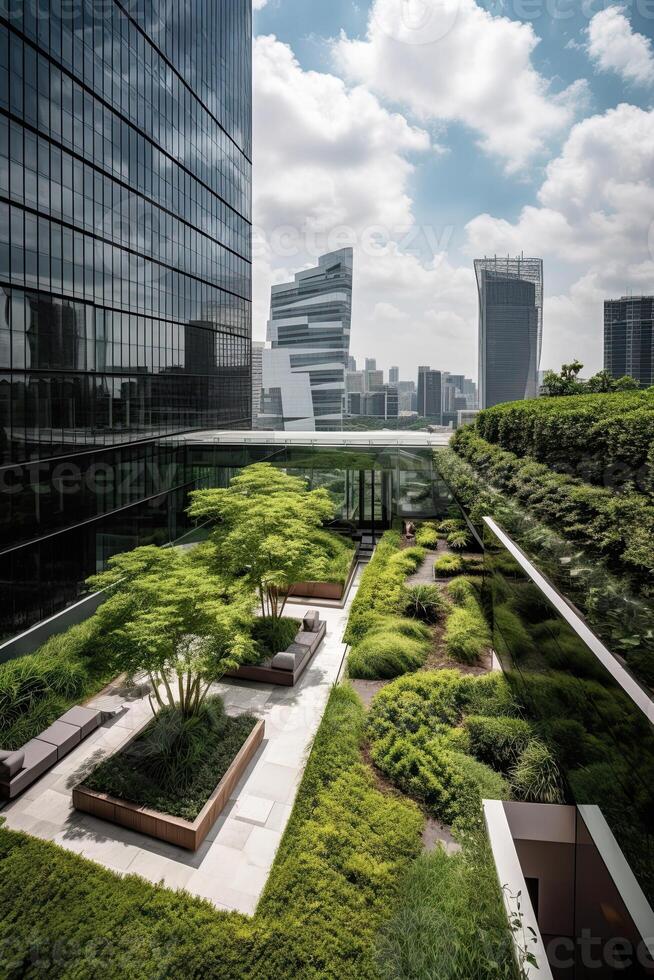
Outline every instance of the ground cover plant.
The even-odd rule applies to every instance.
[[[395,914],[402,877],[419,852],[422,817],[413,803],[380,793],[359,754],[366,716],[354,692],[337,686],[332,692],[309,759],[292,815],[254,918],[220,912],[200,899],[152,885],[133,875],[122,878],[55,845],[0,828],[0,942],[8,974],[33,980],[108,975],[148,980],[154,976],[201,978],[220,976],[246,980],[300,976],[309,980],[339,980],[346,975],[371,980],[379,977],[374,944],[383,924]]]
[[[471,583],[464,577],[457,577],[449,583],[448,592],[453,602],[453,606],[446,620],[444,640],[446,651],[450,657],[462,663],[475,664],[491,646],[491,636],[488,624],[475,590]]]
[[[419,546],[430,549],[436,549],[439,539],[439,532],[435,523],[431,522],[424,522],[418,529],[415,536],[416,544]]]
[[[437,578],[459,575],[464,571],[464,563],[461,556],[450,553],[445,553],[436,559],[434,563],[434,573]]]
[[[516,980],[518,975],[495,868],[488,843],[481,833],[470,838],[461,852],[449,856],[441,847],[423,855],[410,866],[403,883],[396,915],[384,925],[378,944],[378,962],[380,973],[385,980],[416,980],[420,978],[437,978],[443,980]]]
[[[8,750],[18,748],[49,726],[71,706],[99,691],[115,675],[103,648],[101,636],[96,621],[92,619],[47,640],[35,653],[0,664],[0,748]]]
[[[196,818],[253,729],[257,719],[247,713],[234,718],[226,715],[221,698],[213,697],[206,700],[197,714],[186,718],[178,708],[164,707],[141,733],[123,749],[108,757],[84,779],[84,787],[190,821]]]
[[[334,532],[326,530],[318,530],[313,533],[312,537],[317,553],[324,555],[326,560],[320,580],[345,585],[349,574],[356,550],[352,541]]]

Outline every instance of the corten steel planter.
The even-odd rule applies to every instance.
[[[217,786],[193,822],[163,813],[87,788],[82,783],[75,787],[72,794],[73,804],[76,809],[124,827],[193,851],[199,847],[218,817],[263,739],[265,727],[264,720],[259,719]],[[121,752],[138,736],[140,731],[122,747]]]
[[[352,560],[349,570],[344,583],[317,581],[303,581],[294,583],[290,588],[288,593],[289,597],[293,597],[326,599],[338,601],[346,594],[357,567],[357,556],[355,555]]]

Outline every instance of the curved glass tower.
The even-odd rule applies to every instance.
[[[479,401],[481,409],[503,402],[535,397],[538,393],[538,373],[542,346],[543,276],[543,264],[540,258],[504,257],[478,259],[474,262],[479,296]]]
[[[75,598],[80,581],[111,553],[150,539],[175,537],[182,493],[196,480],[181,451],[158,437],[210,427],[250,427],[251,29],[251,0],[181,0],[175,3],[11,4],[0,14],[0,483],[4,492],[0,518],[0,580],[3,590],[1,634],[43,617]]]

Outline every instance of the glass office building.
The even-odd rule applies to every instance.
[[[478,259],[474,262],[479,298],[479,403],[482,409],[499,403],[536,397],[538,393],[538,373],[542,345],[543,273],[542,260],[537,258],[495,258]]]
[[[206,427],[249,428],[251,409],[250,352],[251,322],[251,0],[187,0],[173,4],[11,4],[0,13],[0,516],[0,583],[2,591],[0,634],[11,633],[55,611],[78,596],[81,581],[114,552],[148,540],[174,538],[182,528],[184,492],[202,477],[174,444],[159,438]]]
[[[647,388],[654,384],[654,296],[625,296],[618,300],[606,300],[604,304],[604,367],[615,379],[628,375],[638,380],[641,388]]]
[[[263,352],[263,381],[259,427],[276,430],[320,431],[342,430],[345,407],[345,375],[348,368],[352,299],[353,249],[346,248],[320,256],[317,267],[297,273],[292,282],[273,286],[267,336],[271,347]]]

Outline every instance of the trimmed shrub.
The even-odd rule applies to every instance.
[[[477,599],[475,589],[465,578],[454,580],[449,586],[450,593],[456,605],[446,620],[444,642],[448,655],[461,662],[472,664],[477,662],[482,655],[491,645],[491,635],[485,616]]]
[[[529,802],[546,803],[563,803],[564,795],[561,786],[561,777],[558,766],[548,747],[541,741],[533,739],[525,748],[510,773],[512,789],[517,799]]]
[[[464,569],[463,559],[457,555],[446,553],[435,560],[434,565],[434,572],[437,577],[448,577],[461,574]]]
[[[348,672],[351,677],[369,679],[393,678],[409,671],[414,671],[424,665],[429,649],[428,642],[412,639],[397,632],[380,632],[372,631],[350,652],[348,660]]]
[[[439,534],[437,528],[433,525],[424,524],[416,531],[416,544],[425,548],[433,549],[437,547],[439,538]]]
[[[464,727],[469,737],[470,750],[476,758],[502,772],[508,772],[516,763],[520,755],[534,736],[533,726],[522,718],[501,716],[495,717],[471,715],[464,719]]]
[[[451,533],[466,530],[467,525],[463,519],[459,518],[459,519],[451,518],[444,520],[440,523],[439,528],[440,533],[446,536]]]
[[[441,589],[435,585],[419,584],[407,588],[404,612],[409,615],[423,622],[432,624],[438,622],[445,614],[449,607]]]

